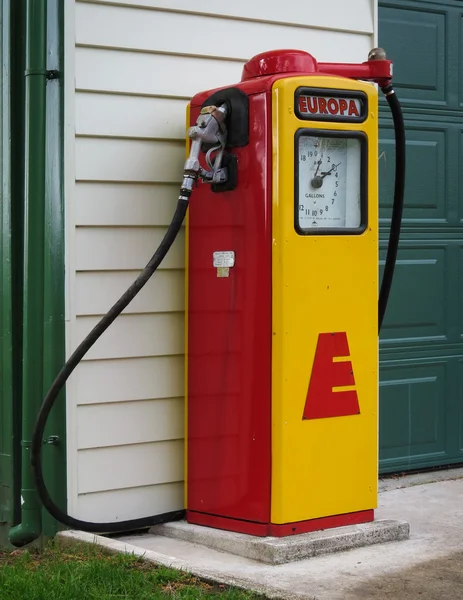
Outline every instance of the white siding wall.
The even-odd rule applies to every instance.
[[[156,248],[173,214],[184,158],[185,106],[195,92],[239,81],[243,63],[254,54],[274,48],[303,48],[322,61],[363,61],[376,41],[376,0],[284,1],[244,0],[216,3],[204,0],[66,0],[66,66],[68,86],[66,91],[67,271],[67,348],[69,354],[138,274]],[[68,383],[68,468],[69,512],[87,520],[131,519],[183,507],[183,463],[184,239],[182,234],[154,278],[88,354]]]

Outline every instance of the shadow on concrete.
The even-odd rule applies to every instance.
[[[463,550],[441,558],[422,563],[413,567],[387,575],[376,577],[364,582],[358,586],[350,589],[345,596],[345,600],[453,600],[463,600]]]

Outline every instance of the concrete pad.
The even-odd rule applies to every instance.
[[[338,552],[369,545],[408,539],[410,528],[408,522],[393,520],[379,520],[373,522],[330,529],[280,538],[272,537],[259,537],[190,524],[185,521],[174,522],[156,526],[150,529],[151,535],[164,536],[204,546],[270,564],[277,565],[330,553]]]
[[[376,517],[381,520],[404,520],[410,523],[411,531],[410,538],[406,540],[373,545],[296,561],[280,565],[271,565],[190,542],[146,533],[125,535],[109,538],[81,532],[65,532],[59,535],[67,539],[99,544],[114,552],[133,553],[155,563],[183,570],[206,579],[254,590],[270,597],[288,600],[398,600],[457,600],[463,597],[461,575],[463,568],[463,478],[381,492]]]

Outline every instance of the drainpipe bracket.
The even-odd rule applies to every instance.
[[[41,75],[42,76],[47,76],[48,72],[47,70],[41,69],[26,69],[25,71],[25,75],[26,77],[31,76]]]
[[[25,75],[26,77],[35,76],[43,76],[47,79],[50,80],[59,78],[59,71],[57,70],[35,69],[26,69],[25,71]]]
[[[60,444],[60,440],[59,436],[55,435],[50,435],[48,438],[43,440],[42,443],[44,445],[52,445],[57,446]],[[28,440],[21,440],[20,444],[22,448],[29,449],[32,447],[32,442]]]

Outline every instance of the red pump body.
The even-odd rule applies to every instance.
[[[209,185],[201,183],[195,191],[189,210],[187,249],[187,457],[186,473],[187,487],[187,518],[189,522],[258,535],[286,535],[295,531],[275,528],[270,522],[271,448],[271,281],[272,219],[271,160],[272,156],[271,93],[274,80],[301,74],[327,74],[375,81],[383,86],[391,79],[391,63],[387,60],[372,60],[358,65],[338,64],[320,64],[309,54],[295,50],[266,52],[253,58],[244,67],[241,82],[232,86],[248,96],[248,145],[229,148],[237,158],[238,174],[236,189],[222,193],[214,193]],[[222,279],[211,265],[214,251],[230,248],[246,259],[230,269],[228,277]],[[204,102],[219,89],[198,93],[190,104],[190,124],[194,125]]]

